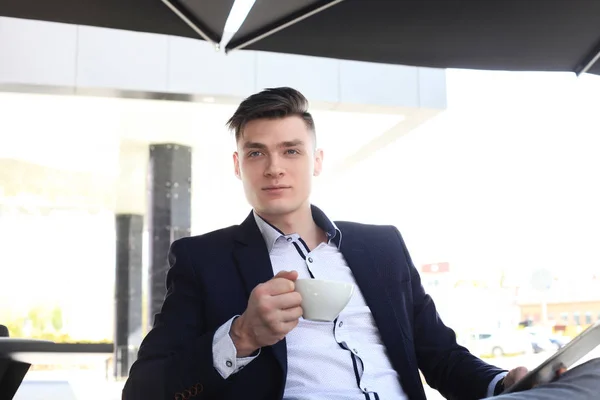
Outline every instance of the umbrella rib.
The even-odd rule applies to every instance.
[[[327,0],[325,1],[321,1],[300,10],[284,17],[269,25],[261,29],[255,31],[247,35],[227,44],[225,51],[227,52],[238,49],[244,48],[275,33],[299,22],[309,17],[325,10],[344,1],[345,0]]]
[[[219,45],[220,39],[216,34],[212,32],[202,23],[187,10],[182,6],[176,3],[176,0],[160,0],[172,11],[205,40],[215,45]]]
[[[581,63],[575,68],[574,72],[579,76],[585,73],[593,67],[600,58],[600,41],[594,48],[593,48],[591,52],[587,54]]]

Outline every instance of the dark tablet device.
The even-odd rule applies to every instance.
[[[600,321],[597,321],[580,334],[537,367],[531,371],[523,378],[516,383],[511,387],[506,389],[502,394],[517,392],[527,390],[531,388],[535,385],[551,382],[556,376],[557,370],[561,368],[569,368],[575,363],[595,348],[600,345]]]

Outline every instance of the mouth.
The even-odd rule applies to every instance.
[[[263,191],[272,192],[280,191],[291,188],[290,186],[276,185],[274,186],[269,186],[262,188]]]

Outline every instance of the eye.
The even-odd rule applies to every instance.
[[[301,153],[298,150],[294,149],[287,149],[285,153],[289,155],[297,155]]]
[[[260,156],[262,153],[258,151],[251,151],[253,152],[249,152],[248,155],[249,158],[254,158]]]

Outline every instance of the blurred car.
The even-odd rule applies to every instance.
[[[570,339],[570,338],[565,336],[559,335],[550,335],[549,338],[550,342],[554,345],[557,350],[569,343]]]
[[[541,332],[533,331],[528,331],[527,333],[529,336],[531,341],[531,345],[534,353],[540,353],[542,352],[556,350],[556,346],[552,342],[549,337],[549,336]]]
[[[553,351],[559,349],[568,343],[570,339],[564,336],[550,334],[542,330],[536,329],[526,329],[525,331],[529,334],[534,352],[537,353],[544,351]]]
[[[532,352],[532,347],[530,339],[527,334],[521,331],[503,330],[498,331],[482,332],[474,334],[470,334],[465,340],[461,341],[461,344],[469,349],[474,354],[483,357],[497,357],[507,355],[523,354]]]

